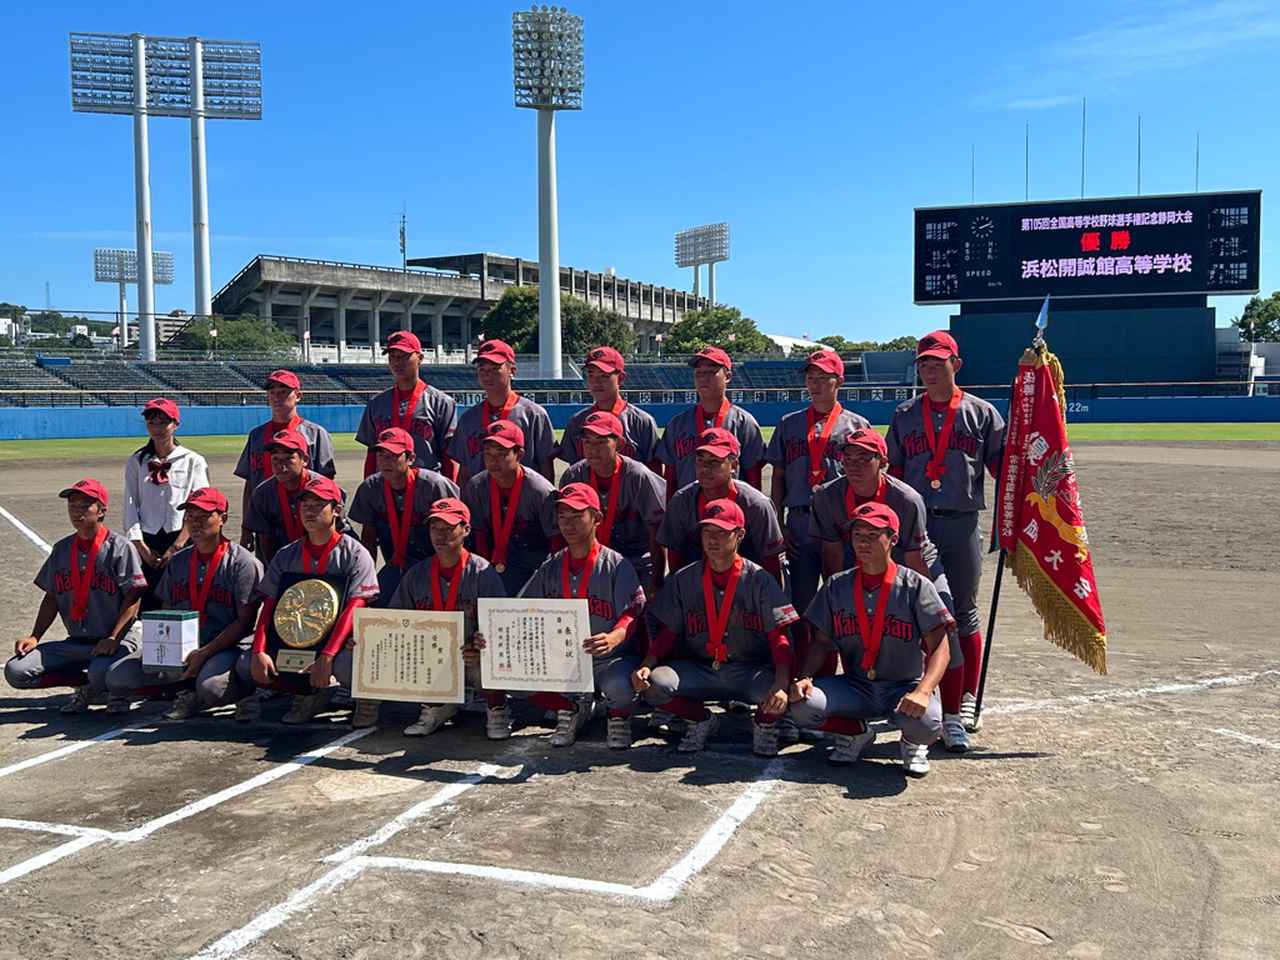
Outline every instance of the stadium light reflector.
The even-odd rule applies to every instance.
[[[136,250],[121,248],[95,248],[94,253],[94,267],[95,281],[134,284],[138,283],[137,259]],[[174,256],[171,252],[153,251],[153,283],[169,286],[174,281]]]
[[[693,267],[729,260],[729,228],[727,223],[721,222],[694,227],[680,231],[675,236],[675,262],[678,267]]]
[[[583,18],[568,12],[565,8],[534,5],[529,11],[516,11],[512,16],[515,106],[525,108],[560,110],[581,110],[584,84]]]

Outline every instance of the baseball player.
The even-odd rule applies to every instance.
[[[432,503],[443,498],[456,498],[460,492],[455,484],[435,471],[411,466],[415,455],[413,438],[401,428],[389,428],[380,434],[374,448],[378,472],[366,478],[355,491],[348,516],[362,525],[360,540],[375,560],[380,546],[385,561],[379,572],[380,596],[384,601],[392,596],[404,571],[414,564],[429,557],[432,550],[425,519]]]
[[[704,559],[680,569],[668,579],[653,605],[653,617],[660,626],[643,661],[631,677],[635,689],[650,703],[690,722],[678,749],[681,753],[702,750],[717,721],[704,705],[706,701],[741,701],[758,706],[753,722],[753,752],[764,757],[778,754],[777,720],[786,712],[793,659],[788,627],[799,619],[773,574],[738,555],[738,549],[745,535],[745,517],[734,500],[723,499],[710,502],[701,521]]]
[[[898,536],[898,517],[886,504],[872,501],[855,508],[850,534],[858,566],[834,577],[821,587],[805,614],[813,629],[808,651],[790,691],[792,716],[800,726],[832,732],[836,744],[828,759],[837,764],[854,763],[874,738],[864,721],[886,717],[901,730],[900,754],[906,774],[921,777],[929,772],[928,748],[941,733],[941,707],[936,689],[949,663],[949,644],[942,642],[953,619],[928,578],[894,562],[891,553]],[[840,650],[845,669],[842,675],[815,678],[814,673],[834,647]]]
[[[242,680],[250,676],[256,685],[297,694],[283,722],[293,724],[307,723],[328,704],[332,678],[349,689],[353,658],[347,641],[351,639],[354,610],[372,603],[378,597],[378,584],[372,557],[358,540],[337,530],[344,497],[335,480],[312,473],[301,494],[299,512],[306,536],[281,548],[269,564],[259,588],[262,604],[251,650],[236,665]],[[282,679],[266,649],[268,624],[276,606],[282,578],[287,573],[329,575],[341,578],[345,584],[340,596],[341,612],[313,665],[308,666],[305,687],[293,677]],[[359,728],[377,723],[377,701],[357,701],[352,723]]]
[[[663,550],[657,540],[657,533],[664,514],[664,492],[660,478],[640,462],[619,454],[625,430],[619,418],[610,412],[595,411],[584,420],[581,442],[586,457],[568,468],[561,478],[561,486],[571,483],[587,483],[596,491],[604,508],[602,521],[595,534],[600,543],[616,550],[629,560],[641,582],[654,594],[661,585],[666,567]]]
[[[471,642],[478,629],[477,600],[481,597],[506,597],[507,593],[500,577],[486,559],[465,549],[464,543],[471,531],[469,509],[460,499],[446,496],[431,504],[427,516],[433,552],[430,558],[417,563],[406,571],[387,606],[392,609],[463,611],[465,620],[464,636]],[[458,714],[458,704],[423,704],[418,720],[404,729],[405,736],[418,737],[432,734]]]
[[[481,343],[474,361],[478,383],[485,393],[485,400],[461,413],[449,448],[450,458],[459,465],[458,484],[464,486],[469,478],[483,470],[483,446],[488,426],[497,420],[508,420],[518,425],[524,434],[525,442],[522,464],[554,482],[553,458],[555,439],[550,417],[543,407],[512,390],[512,381],[516,371],[516,360],[514,350],[502,340],[492,339]]]
[[[177,442],[176,432],[180,422],[180,412],[176,403],[166,398],[154,398],[145,404],[142,411],[149,437],[147,444],[129,456],[124,470],[124,530],[142,561],[148,587],[142,599],[142,611],[161,605],[154,588],[171,556],[184,546],[188,538],[179,507],[191,491],[208,484],[208,470],[205,458]]]
[[[511,421],[497,421],[489,426],[483,449],[485,469],[468,480],[460,495],[472,517],[471,549],[491,563],[503,581],[508,596],[514,596],[543,561],[558,546],[552,505],[555,488],[544,476],[521,465],[524,445],[523,431]]]
[[[29,636],[15,642],[14,655],[5,665],[5,678],[13,688],[28,689],[56,686],[74,686],[74,697],[60,708],[65,715],[86,712],[93,696],[106,693],[106,674],[114,661],[135,651],[140,641],[134,623],[146,583],[140,559],[129,539],[108,529],[105,523],[109,497],[103,484],[88,477],[61,491],[59,496],[67,500],[68,515],[75,533],[56,542],[33,582],[45,592]],[[66,640],[40,642],[56,617],[60,617],[68,635]],[[128,701],[116,699],[108,702],[108,713],[127,713]]]
[[[597,541],[596,532],[604,517],[599,497],[592,485],[571,482],[556,494],[556,519],[566,546],[546,560],[523,587],[519,597],[588,600],[591,635],[583,639],[583,649],[593,656],[594,683],[608,710],[607,746],[612,749],[628,749],[633,742],[630,721],[635,695],[630,678],[640,659],[635,655],[632,635],[646,598],[635,571],[626,557]],[[553,746],[573,745],[579,732],[593,716],[594,697],[574,700],[559,693],[531,693],[527,699],[542,710],[556,710],[557,725],[549,740]],[[488,705],[486,730],[490,740],[510,737],[511,720],[507,694],[491,691],[485,695]],[[469,655],[476,663],[486,639],[478,634]]]
[[[840,473],[840,454],[836,438],[853,429],[871,426],[865,418],[842,407],[838,399],[838,390],[844,379],[844,362],[833,349],[820,349],[808,355],[802,368],[805,385],[811,399],[809,408],[785,415],[776,428],[769,444],[767,459],[773,466],[771,496],[779,518],[786,514],[785,526],[792,599],[798,609],[806,609],[816,590],[822,569],[821,551],[818,542],[810,537],[810,509],[814,490]],[[802,645],[807,629],[803,624],[795,632]]]
[[[952,593],[963,665],[954,667],[942,681],[943,735],[948,751],[963,752],[968,746],[967,733],[976,729],[974,718],[982,648],[977,604],[982,562],[982,547],[977,514],[985,507],[983,470],[998,471],[1004,447],[1005,421],[991,404],[962,390],[956,384],[956,375],[962,364],[955,340],[943,330],[925,335],[918,343],[917,368],[926,392],[896,407],[886,439],[890,468],[920,494],[927,509],[927,533],[937,547]]]
[[[745,536],[739,548],[740,555],[759,564],[783,584],[784,537],[772,501],[757,489],[737,478],[740,445],[737,437],[725,429],[712,427],[702,432],[695,450],[696,482],[681,488],[668,504],[657,536],[658,543],[667,549],[669,569],[673,571],[702,558],[700,521],[707,504],[715,500],[727,498],[737,503],[745,517]]]
[[[235,476],[244,480],[241,515],[242,521],[240,540],[242,546],[253,549],[253,532],[242,523],[249,511],[249,502],[253,490],[273,474],[267,442],[282,430],[295,430],[302,433],[307,440],[309,461],[307,465],[311,471],[330,477],[336,477],[336,467],[331,437],[325,428],[299,416],[296,410],[303,396],[299,378],[295,373],[282,369],[269,373],[264,385],[271,411],[271,420],[250,430],[234,472]]]
[[[299,511],[300,498],[309,479],[321,475],[308,470],[309,452],[305,435],[299,430],[280,431],[265,445],[271,460],[273,475],[253,490],[243,525],[255,534],[256,553],[264,565],[268,565],[279,549],[303,536],[304,530]],[[345,523],[339,518],[339,529],[345,530]]]
[[[188,656],[181,689],[164,719],[186,720],[204,709],[235,702],[251,692],[247,686],[240,684],[234,667],[252,639],[258,604],[257,594],[265,570],[252,552],[222,536],[229,508],[226,497],[214,487],[197,488],[180,506],[191,538],[190,544],[175,554],[163,572],[157,588],[164,610],[196,610],[199,614],[199,647]],[[143,671],[141,648],[114,662],[106,674],[106,683],[112,699],[131,699],[156,682]]]
[[[555,452],[556,457],[571,465],[584,458],[581,440],[583,423],[593,411],[610,412],[621,421],[623,428],[623,441],[619,451],[622,455],[642,463],[661,475],[663,468],[657,456],[658,430],[655,420],[649,413],[623,399],[620,394],[621,385],[626,377],[623,357],[615,348],[600,346],[588,351],[584,365],[586,385],[594,400],[594,404],[576,412],[569,421]]]
[[[456,479],[457,467],[449,457],[448,450],[457,423],[456,404],[451,396],[421,380],[418,375],[424,356],[419,338],[410,331],[395,331],[387,337],[386,355],[394,383],[393,387],[376,395],[369,400],[356,433],[356,440],[369,448],[362,474],[367,477],[376,471],[376,457],[373,448],[382,431],[393,426],[406,430],[414,439],[416,455],[414,466],[435,470],[450,479]]]
[[[745,409],[730,403],[727,397],[727,386],[732,377],[732,360],[724,350],[716,347],[705,347],[689,360],[694,369],[694,383],[699,399],[698,404],[686,411],[676,414],[667,425],[658,448],[657,457],[666,467],[667,493],[668,500],[681,488],[696,480],[694,457],[699,437],[707,427],[725,428],[738,438],[740,447],[739,462],[744,480],[761,490],[761,477],[765,459],[765,447],[758,423]]]

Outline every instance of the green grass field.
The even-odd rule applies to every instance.
[[[1280,441],[1280,422],[1261,423],[1122,423],[1079,424],[1069,427],[1072,442],[1191,442]],[[0,441],[0,464],[27,460],[122,459],[143,443],[140,438],[102,438]],[[183,441],[206,457],[230,457],[238,454],[243,446],[243,437],[236,435],[183,437]],[[334,434],[333,439],[338,452],[356,452],[363,449],[355,442],[353,434]],[[763,431],[767,443],[774,429],[766,426]]]

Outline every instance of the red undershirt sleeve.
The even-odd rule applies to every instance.
[[[252,647],[252,653],[261,653],[266,651],[267,627],[277,603],[276,598],[268,597],[263,600],[256,627]]]
[[[626,631],[626,635],[630,636],[633,631],[635,620],[635,616],[633,611],[628,610],[618,619],[613,628],[614,630],[623,629]]]
[[[745,478],[747,483],[759,490],[762,486],[763,464],[758,464],[745,472]]]
[[[778,627],[771,631],[768,636],[772,659],[775,666],[785,666],[790,670],[793,666],[793,652],[789,636],[786,627]]]
[[[364,598],[353,597],[348,602],[339,616],[321,654],[332,657],[336,655],[346,641],[351,635],[353,628],[353,618],[355,610],[366,606]]]
[[[676,465],[672,464],[666,466],[665,474],[666,478],[666,500],[669,505],[676,491],[676,484],[677,470]]]
[[[669,656],[675,645],[678,638],[674,632],[667,626],[662,626],[655,637],[651,637],[649,645],[649,656],[656,662],[662,662]]]
[[[685,564],[685,558],[683,554],[670,548],[667,549],[668,565],[668,570],[673,573],[682,568]]]
[[[762,568],[773,575],[781,586],[783,579],[781,564],[781,554],[775,554],[771,556],[763,558],[761,563]]]

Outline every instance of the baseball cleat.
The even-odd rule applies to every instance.
[[[927,745],[913,743],[904,739],[900,742],[900,753],[905,774],[912,777],[923,777],[929,773],[930,765]]]
[[[294,695],[289,709],[282,719],[282,723],[290,725],[304,724],[310,721],[329,705],[330,694],[328,690],[323,690],[315,693]]]
[[[186,690],[179,693],[176,697],[168,711],[162,716],[165,721],[180,721],[192,718],[200,712],[201,706],[195,691],[191,690]]]
[[[255,723],[260,719],[262,706],[262,699],[256,692],[243,698],[236,703],[234,717],[235,721],[239,723]]]
[[[512,732],[512,721],[510,708],[506,703],[499,705],[489,705],[486,710],[486,737],[491,740],[501,740],[508,739]]]
[[[60,713],[67,715],[81,714],[88,711],[90,702],[90,693],[87,685],[76,688],[73,692],[72,698],[60,707]]]
[[[380,712],[381,701],[365,699],[355,699],[351,719],[351,726],[356,729],[365,729],[377,726]]]
[[[688,721],[683,718],[677,717],[665,711],[659,709],[652,712],[648,717],[647,726],[649,730],[663,734],[672,735],[683,735],[688,729]]]
[[[753,752],[756,756],[767,757],[776,757],[779,750],[779,732],[776,724],[763,724],[753,720],[752,727]]]
[[[801,738],[801,733],[800,729],[793,719],[789,715],[785,715],[777,721],[776,726],[778,737],[781,743],[792,744],[799,742]]]
[[[963,724],[958,714],[947,714],[943,716],[942,732],[943,740],[947,751],[953,753],[965,753],[969,748],[969,740]]]
[[[827,757],[828,762],[837,765],[846,765],[858,762],[864,750],[874,742],[876,736],[872,731],[868,730],[858,735],[833,734],[834,747],[829,753]]]
[[[563,747],[572,745],[583,722],[580,718],[584,713],[589,715],[589,711],[585,706],[580,704],[577,710],[557,710],[557,725],[550,737],[550,742],[553,747]]]
[[[435,733],[449,720],[457,715],[459,709],[456,704],[429,704],[422,707],[417,721],[405,728],[403,732],[405,736],[414,737],[421,737]]]
[[[116,716],[127,714],[130,709],[130,702],[127,698],[113,697],[107,703],[106,711],[107,715]]]
[[[962,698],[959,714],[966,731],[971,733],[978,732],[982,727],[982,718],[976,714],[976,698],[973,694],[965,693]]]
[[[609,749],[620,750],[629,749],[632,745],[633,740],[630,716],[616,717],[610,716],[607,721],[607,738],[606,742]]]
[[[678,752],[686,753],[697,752],[703,749],[709,737],[718,725],[717,716],[709,712],[705,719],[697,722],[689,722],[687,730],[677,747]]]

